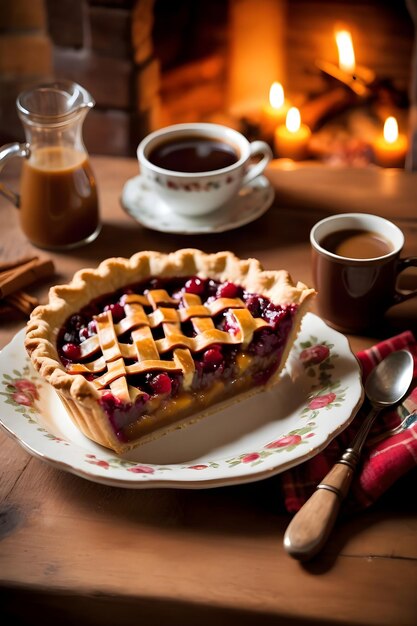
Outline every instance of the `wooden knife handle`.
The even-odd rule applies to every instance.
[[[351,483],[354,471],[351,465],[339,462],[329,472],[309,499],[296,514],[287,528],[284,538],[284,548],[292,558],[304,561],[312,558],[322,549],[333,527],[339,511],[340,506],[348,491]]]

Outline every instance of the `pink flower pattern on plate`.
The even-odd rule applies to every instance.
[[[282,437],[279,439],[269,443],[265,447],[269,449],[284,447],[291,445],[296,445],[301,442],[302,438],[298,433],[293,435],[289,435]]]
[[[331,392],[326,394],[319,396],[314,397],[308,404],[308,408],[313,409],[320,409],[325,407],[332,403],[337,397],[335,393]]]
[[[136,465],[127,469],[131,472],[134,473],[149,474],[153,474],[155,470],[153,467],[142,465]]]
[[[200,192],[209,191],[214,189],[218,189],[225,185],[231,184],[235,178],[230,175],[223,180],[207,181],[209,182],[202,183],[198,181],[192,182],[175,182],[170,180],[166,181],[158,175],[153,178],[156,183],[162,187],[166,187],[171,190],[176,191],[182,191],[191,192],[189,191]]]
[[[14,387],[15,391],[11,392],[11,399],[18,404],[29,407],[33,407],[36,400],[39,400],[39,394],[35,384],[31,381],[27,379],[21,378],[20,379],[16,379],[9,383],[9,387]]]
[[[322,344],[318,344],[304,349],[300,354],[300,360],[305,366],[309,365],[318,364],[322,362],[329,357],[330,351],[328,347]]]

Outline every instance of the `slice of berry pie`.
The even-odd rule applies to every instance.
[[[113,258],[105,261],[95,270],[86,269],[76,273],[71,283],[50,289],[49,304],[36,308],[28,324],[25,345],[36,369],[54,387],[74,422],[87,437],[117,452],[121,452],[189,423],[236,400],[276,383],[298,331],[303,316],[315,292],[300,283],[294,284],[287,271],[264,271],[256,259],[240,260],[228,251],[209,255],[194,249],[184,249],[171,254],[140,252],[129,259]]]

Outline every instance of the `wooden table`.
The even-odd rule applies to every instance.
[[[182,624],[335,624],[415,625],[417,621],[417,522],[416,471],[405,477],[372,508],[351,518],[341,518],[323,553],[307,566],[290,559],[283,550],[282,537],[290,518],[282,506],[279,477],[241,486],[190,491],[177,489],[127,490],[99,485],[51,467],[27,453],[1,431],[0,534],[0,614],[22,624],[38,624],[47,614],[49,624],[54,618],[61,624]],[[106,256],[128,256],[141,249],[171,250],[185,246],[199,247],[208,252],[229,248],[242,257],[255,256],[268,268],[286,267],[298,279],[311,283],[308,236],[312,224],[328,212],[328,207],[282,202],[280,192],[281,172],[277,178],[272,166],[270,176],[278,187],[277,199],[269,212],[252,224],[229,233],[205,236],[179,236],[147,231],[125,215],[118,202],[123,182],[137,173],[137,163],[132,159],[93,158],[101,196],[103,231],[95,243],[72,252],[51,254],[58,272],[57,278],[30,291],[43,300],[51,283],[66,281],[79,267],[94,266]],[[0,203],[0,261],[37,252],[20,232],[16,211],[2,199]],[[386,334],[416,326],[417,304],[400,305],[378,337],[349,337],[353,351],[369,346]],[[417,252],[417,224],[415,216],[402,215],[398,222],[407,236],[406,254]],[[25,324],[23,320],[1,325],[0,348]],[[414,198],[409,198],[409,209],[415,211]]]

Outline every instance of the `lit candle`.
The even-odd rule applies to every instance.
[[[274,145],[277,156],[290,158],[297,161],[305,159],[308,154],[308,146],[311,135],[311,131],[307,125],[301,123],[300,111],[295,107],[289,109],[286,118],[286,123],[277,127],[274,138]]]
[[[317,60],[316,64],[324,73],[334,78],[347,86],[354,93],[361,97],[370,96],[370,85],[375,81],[375,72],[367,67],[356,65],[355,53],[352,38],[350,32],[345,29],[335,31],[335,37],[338,53],[339,65],[326,61]]]
[[[345,72],[351,74],[355,73],[356,64],[355,55],[354,51],[353,44],[350,32],[346,30],[342,30],[340,31],[336,31],[335,36],[337,47],[338,48],[339,64],[340,69]]]
[[[261,124],[263,137],[268,140],[273,138],[276,127],[284,122],[289,109],[289,105],[285,98],[283,86],[278,82],[274,82],[271,86],[269,93],[269,104],[264,107],[262,113],[262,119]]]
[[[406,136],[398,133],[398,124],[395,117],[388,117],[385,122],[384,126],[383,135],[379,135],[374,142],[373,146],[375,162],[382,167],[403,167],[407,150],[407,141]]]

